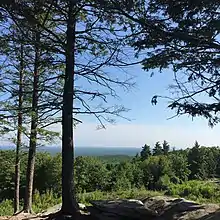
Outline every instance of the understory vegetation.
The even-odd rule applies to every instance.
[[[165,140],[163,144],[157,142],[153,148],[145,144],[140,153],[129,160],[125,155],[126,161],[121,156],[118,162],[108,156],[108,160],[104,157],[89,157],[80,156],[75,159],[75,178],[74,178],[78,201],[87,205],[93,200],[105,199],[130,198],[142,199],[148,196],[157,195],[166,195],[176,197],[182,197],[204,203],[208,202],[215,203],[220,203],[220,189],[218,179],[220,172],[220,147],[205,147],[201,146],[196,142],[194,147],[183,150],[170,150],[168,144]],[[34,178],[33,210],[37,213],[61,202],[61,165],[62,163],[60,154],[53,156],[46,152],[37,152],[36,168]],[[1,150],[0,155],[0,215],[13,215],[14,170],[14,158],[15,152],[11,150]],[[21,187],[20,193],[23,197],[25,186],[25,174],[27,153],[23,151],[21,162]]]

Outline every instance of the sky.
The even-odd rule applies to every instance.
[[[167,100],[159,99],[156,106],[151,104],[151,100],[154,95],[169,95],[168,87],[172,82],[172,72],[168,70],[161,73],[157,72],[151,77],[150,76],[152,71],[148,72],[142,70],[141,66],[135,66],[128,69],[128,73],[135,77],[136,86],[128,92],[124,92],[119,89],[118,92],[120,99],[114,100],[115,99],[109,100],[109,105],[118,104],[123,105],[131,110],[123,115],[130,120],[119,118],[118,117],[115,124],[106,124],[106,129],[97,129],[98,121],[92,116],[86,116],[80,117],[83,123],[77,126],[74,131],[74,141],[76,146],[95,147],[135,147],[139,148],[145,144],[149,144],[152,148],[155,142],[166,140],[169,142],[171,147],[182,148],[192,147],[196,139],[202,146],[220,146],[220,140],[219,136],[220,132],[220,124],[215,126],[214,128],[210,128],[207,121],[202,118],[196,118],[192,120],[192,118],[187,116],[182,116],[171,119],[168,119],[176,113],[167,108]],[[0,146],[7,146],[12,145],[2,139],[0,141]],[[53,126],[53,130],[57,131],[61,131],[61,126],[58,125]],[[54,145],[61,145],[60,140]]]
[[[167,108],[167,100],[160,99],[156,106],[151,104],[151,100],[154,95],[169,95],[168,87],[172,82],[172,72],[168,70],[161,73],[157,72],[156,71],[152,77],[150,77],[152,71],[148,72],[142,70],[141,66],[135,66],[137,67],[132,67],[127,71],[131,74],[136,76],[136,84],[134,89],[127,93],[120,92],[120,99],[112,101],[112,103],[121,104],[130,109],[130,112],[124,114],[124,116],[130,119],[129,121],[118,118],[116,124],[113,125],[109,124],[106,125],[106,129],[97,130],[98,122],[92,117],[81,117],[83,123],[77,126],[75,130],[75,144],[78,146],[91,146],[130,147],[139,147],[144,145],[145,143],[153,146],[156,141],[160,141],[167,140],[172,147],[181,148],[192,147],[196,139],[201,145],[208,146],[216,146],[220,145],[220,140],[219,136],[220,130],[220,125],[210,128],[206,119],[200,118],[192,118],[188,116],[182,116],[169,119],[171,117],[176,113]]]
[[[116,100],[109,100],[109,105],[118,104],[122,105],[131,110],[123,115],[129,120],[118,118],[115,125],[107,124],[105,129],[97,130],[98,121],[92,116],[84,116],[80,117],[83,123],[78,125],[74,131],[74,140],[76,146],[86,146],[103,147],[107,146],[112,147],[139,147],[148,144],[152,146],[158,141],[167,140],[172,147],[181,148],[192,147],[196,139],[201,145],[210,146],[220,145],[220,124],[215,126],[214,128],[210,128],[207,121],[202,118],[195,118],[192,122],[192,118],[185,116],[178,117],[168,120],[171,117],[176,113],[167,108],[167,100],[159,100],[156,106],[151,105],[151,100],[154,95],[168,95],[168,87],[172,82],[172,72],[169,70],[165,70],[161,73],[156,72],[151,78],[150,76],[153,71],[147,72],[143,71],[140,65],[139,65],[128,68],[128,73],[136,77],[136,85],[131,91],[125,92],[119,89],[118,92],[120,99]],[[9,145],[9,142],[0,139],[0,145]],[[60,131],[61,129],[60,125],[56,125],[52,130]],[[116,72],[113,74],[121,74]],[[56,145],[60,145],[59,141]]]

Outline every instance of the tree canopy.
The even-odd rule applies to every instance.
[[[174,83],[170,86],[171,92],[170,97],[166,97],[170,103],[168,107],[175,110],[177,115],[187,114],[193,116],[201,116],[207,118],[211,127],[219,122],[219,57],[220,43],[219,39],[220,34],[219,25],[220,16],[219,9],[220,9],[219,2],[214,0],[208,1],[191,1],[187,0],[179,1],[172,0],[168,1],[164,0],[152,0],[148,1],[137,1],[143,6],[141,11],[137,11],[132,15],[125,11],[120,12],[137,24],[133,31],[134,37],[130,44],[136,49],[137,55],[143,58],[142,62],[144,70],[157,70],[164,72],[168,69],[172,69],[173,73]],[[153,105],[157,103],[157,98],[163,95],[155,95],[152,100]]]

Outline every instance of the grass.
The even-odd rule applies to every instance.
[[[36,191],[33,197],[33,201],[32,208],[34,213],[39,213],[51,207],[60,203],[61,203],[61,198],[57,196],[57,195],[50,191],[46,192],[45,194],[41,195]],[[13,201],[11,200],[5,200],[1,203],[0,204],[0,216],[12,216],[13,214]],[[21,206],[22,209],[22,204],[20,204]]]
[[[105,200],[124,199],[141,199],[145,198],[149,196],[152,196],[163,195],[164,193],[165,192],[149,191],[145,189],[130,189],[132,190],[123,191],[109,192],[105,192],[97,191],[89,193],[84,193],[78,194],[78,201],[86,205],[90,205],[90,201],[95,200]]]

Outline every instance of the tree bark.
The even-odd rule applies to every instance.
[[[23,211],[28,213],[32,212],[32,204],[33,184],[34,172],[37,142],[37,135],[38,115],[38,94],[39,74],[38,70],[39,68],[39,62],[40,52],[39,48],[40,40],[40,34],[38,30],[36,34],[35,51],[34,72],[33,86],[32,107],[31,126],[30,141],[29,145],[28,162],[26,174],[26,187],[25,194]]]
[[[75,58],[74,60],[75,34],[75,27],[74,8],[74,4],[72,0],[69,0],[68,10],[67,31],[66,59],[65,79],[63,97],[62,122],[62,204],[61,213],[65,215],[72,215],[77,218],[78,212],[78,205],[76,199],[74,187],[73,177],[74,161],[74,155],[73,132],[73,118],[72,114],[73,110],[73,99],[74,77],[74,66]]]
[[[23,45],[21,45],[20,52],[20,61],[19,80],[19,95],[18,100],[19,104],[18,109],[19,107],[18,114],[18,119],[17,138],[16,149],[15,168],[15,186],[14,205],[14,213],[18,212],[19,210],[20,191],[20,152],[21,144],[22,126],[22,117],[23,95],[23,85],[24,67],[24,62],[23,49]]]

